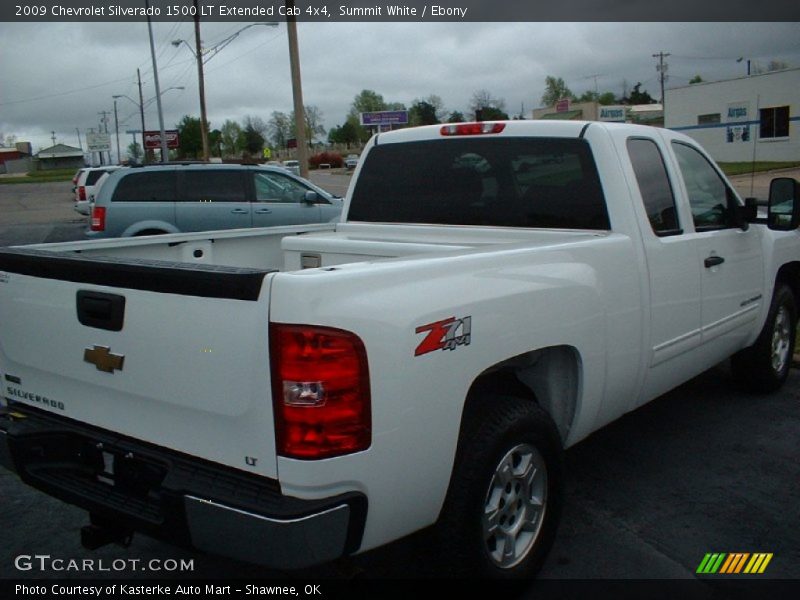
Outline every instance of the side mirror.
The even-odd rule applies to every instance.
[[[771,181],[769,193],[767,222],[770,229],[786,231],[796,229],[800,223],[800,184],[794,178],[776,178]]]
[[[319,202],[319,196],[317,192],[312,190],[305,191],[303,198],[303,202],[307,204],[315,204]]]

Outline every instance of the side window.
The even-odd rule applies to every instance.
[[[675,235],[683,233],[679,227],[673,192],[662,156],[656,143],[652,139],[638,138],[630,138],[627,142],[627,148],[648,218],[654,233],[659,236]]]
[[[730,208],[733,200],[732,194],[723,180],[705,157],[697,150],[689,145],[678,142],[673,142],[673,147],[686,188],[696,230],[701,231],[705,230],[725,228],[733,225]]]
[[[192,202],[248,202],[245,190],[245,180],[241,171],[235,170],[215,170],[188,170],[183,173],[183,189],[182,200]]]
[[[275,173],[255,173],[254,177],[255,189],[255,197],[257,202],[298,203],[302,201],[306,193],[309,189],[292,179]]]
[[[151,171],[143,171],[127,174],[119,181],[113,195],[112,202],[174,202],[176,198],[176,175],[174,171],[155,172]]]

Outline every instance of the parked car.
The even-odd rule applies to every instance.
[[[170,233],[272,226],[337,221],[341,212],[343,201],[304,179],[293,175],[282,168],[248,165],[212,164],[186,164],[156,165],[128,169],[111,173],[96,196],[91,215],[89,237],[122,237]]]
[[[355,154],[349,154],[345,159],[345,167],[349,170],[355,169],[358,164],[359,160],[359,156]]]
[[[74,209],[81,214],[86,215],[90,215],[90,204],[91,198],[95,196],[97,191],[97,183],[103,175],[126,167],[108,165],[110,166],[97,167],[82,169],[77,176],[75,192],[75,200]]]
[[[298,160],[287,160],[283,162],[284,168],[295,175],[300,175],[300,164]]]
[[[71,191],[71,196],[74,197],[77,187],[77,183],[79,178],[81,174],[87,168],[81,168],[76,171],[76,172],[72,179],[72,183],[73,185]]]

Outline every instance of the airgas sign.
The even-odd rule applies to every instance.
[[[625,122],[626,113],[624,105],[610,105],[608,106],[599,106],[599,120],[605,122]]]

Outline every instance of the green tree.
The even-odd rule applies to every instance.
[[[383,96],[372,90],[365,89],[355,96],[350,108],[349,116],[353,117],[360,123],[360,114],[363,112],[371,112],[387,110],[388,108],[387,104],[384,100]]]
[[[143,157],[143,153],[142,146],[137,142],[133,142],[127,146],[126,150],[128,157],[130,161],[137,164],[141,163]]]
[[[325,135],[326,130],[322,123],[323,119],[321,110],[316,105],[304,105],[305,129],[306,139],[309,146],[311,146],[314,139]],[[296,129],[295,114],[293,110],[289,117],[291,126],[290,130],[291,134],[290,137],[296,137]]]
[[[240,156],[244,145],[243,134],[241,126],[237,122],[230,120],[226,120],[223,124],[220,130],[221,134],[221,143],[223,156],[232,157]]]
[[[436,107],[432,104],[424,100],[416,100],[411,106],[409,110],[409,124],[413,126],[429,125],[438,124],[440,121],[437,115]]]
[[[545,79],[545,91],[541,98],[541,105],[547,107],[554,106],[558,100],[566,98],[575,101],[577,96],[568,88],[563,78],[548,75]]]
[[[599,95],[598,101],[600,105],[612,105],[617,103],[617,98],[613,92],[605,92]]]
[[[474,92],[471,99],[469,108],[472,113],[477,119],[478,111],[481,110],[481,120],[499,120],[508,119],[508,115],[505,111],[505,103],[504,99],[495,97],[487,90],[481,89]]]
[[[632,105],[647,104],[656,103],[647,91],[641,91],[642,82],[638,82],[633,88],[628,98],[623,99],[624,103]]]
[[[294,126],[294,119],[284,112],[278,111],[273,111],[268,123],[267,128],[268,136],[271,143],[275,148],[286,148],[287,142],[293,136]]]
[[[359,141],[359,123],[350,118],[348,118],[342,126],[331,129],[328,138],[331,143],[344,144],[348,145],[358,143]]]
[[[465,122],[465,116],[459,111],[452,111],[447,118],[447,123],[458,123]]]
[[[265,134],[267,130],[267,126],[260,117],[247,116],[244,121],[243,136],[245,150],[252,155],[261,155],[266,141]]]
[[[222,157],[222,146],[221,141],[222,137],[222,133],[218,128],[213,130],[209,131],[208,135],[209,143],[209,152],[211,156]]]
[[[183,159],[188,158],[196,159],[202,155],[202,139],[201,134],[200,119],[187,115],[178,123],[177,128],[179,134],[180,146],[177,153],[179,158]]]
[[[703,82],[703,81],[702,77],[698,74],[693,77],[693,78],[689,80],[689,85],[694,84]]]

